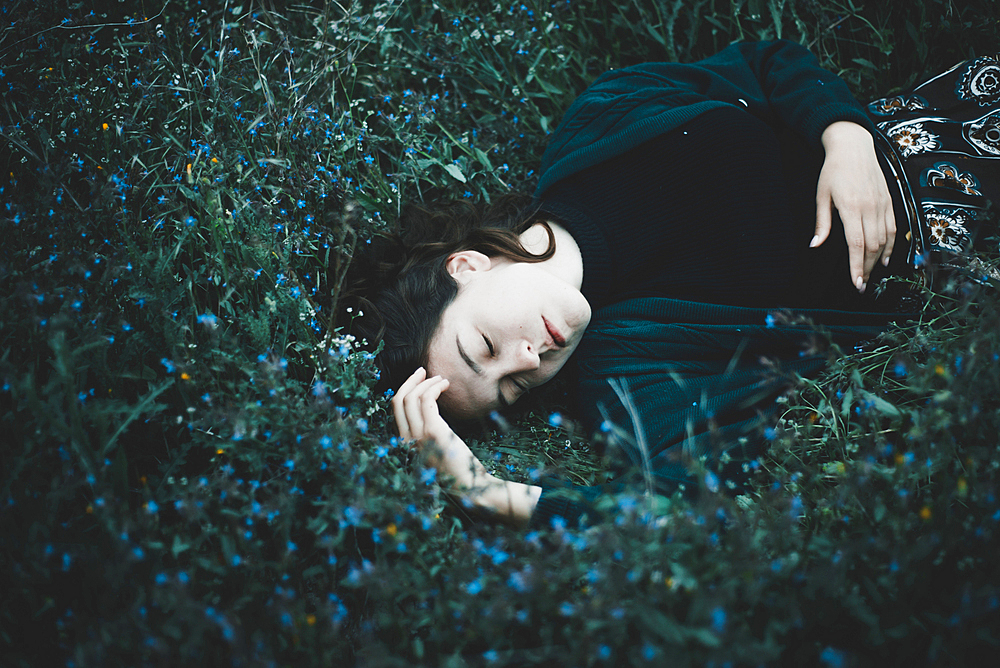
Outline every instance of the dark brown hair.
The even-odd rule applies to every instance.
[[[418,367],[426,364],[429,345],[445,308],[457,295],[458,285],[446,269],[447,259],[455,252],[474,250],[491,257],[502,257],[521,262],[539,262],[549,259],[555,252],[554,235],[529,198],[506,194],[484,208],[463,199],[433,207],[410,205],[404,209],[395,234],[376,239],[353,259],[347,279],[347,292],[340,302],[338,320],[344,322],[346,331],[367,342],[367,347],[374,351],[381,342],[382,348],[375,359],[380,372],[377,390],[395,389]],[[543,223],[549,238],[548,248],[539,255],[531,254],[521,243],[519,235],[536,223]],[[363,316],[350,318],[345,313],[348,306],[363,312]]]

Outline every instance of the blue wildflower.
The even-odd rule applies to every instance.
[[[842,668],[846,663],[846,657],[843,651],[830,647],[826,647],[822,652],[820,656],[821,662],[833,668]]]
[[[714,630],[719,634],[723,633],[725,629],[727,616],[725,610],[721,607],[717,607],[713,609],[711,614],[712,618],[712,625]]]

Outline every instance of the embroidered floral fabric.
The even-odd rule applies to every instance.
[[[988,211],[991,206],[1000,206],[1000,55],[989,55],[963,62],[902,94],[872,101],[867,109],[880,134],[876,140],[894,175],[903,200],[909,225],[911,246],[908,258],[926,281],[928,267],[935,266],[961,270],[981,280],[987,274],[1000,281],[1000,273],[970,259],[967,250],[997,245],[996,210]]]

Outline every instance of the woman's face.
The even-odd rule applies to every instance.
[[[440,404],[448,414],[463,419],[476,418],[513,403],[526,391],[551,379],[563,366],[578,344],[591,317],[590,305],[577,287],[563,280],[538,263],[515,262],[501,258],[490,258],[475,251],[464,251],[449,258],[447,269],[460,286],[456,298],[445,309],[429,346],[427,370],[430,376],[439,375],[450,380],[449,388],[441,395]]]

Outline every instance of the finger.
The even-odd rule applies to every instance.
[[[434,392],[435,387],[440,384],[443,379],[437,375],[419,383],[403,400],[403,409],[410,433],[408,437],[418,441],[424,441],[427,436],[427,426],[422,405],[429,394],[434,402],[441,392]]]
[[[810,247],[816,247],[825,242],[829,235],[832,228],[832,202],[828,193],[817,193],[817,203],[816,224],[813,238],[810,243]]]
[[[865,237],[865,252],[863,282],[867,283],[874,267],[883,254],[887,241],[886,221],[883,217],[872,212],[863,215],[863,226]]]
[[[426,436],[437,442],[439,446],[443,446],[452,433],[451,429],[441,417],[438,403],[441,393],[447,389],[450,383],[447,379],[441,378],[437,383],[430,385],[422,395],[420,403],[421,416],[427,432]]]
[[[841,216],[844,224],[845,238],[847,243],[849,256],[849,267],[852,283],[859,292],[863,292],[865,281],[864,276],[866,243],[863,229],[860,222]]]
[[[885,248],[883,252],[882,259],[884,266],[888,266],[889,264],[894,246],[896,234],[896,227],[893,206],[890,198],[886,208],[886,222],[885,227],[887,235]]]
[[[393,411],[400,437],[404,439],[413,439],[412,429],[407,419],[404,403],[405,400],[419,384],[425,380],[426,375],[426,371],[422,366],[414,371],[411,375],[399,388],[391,401],[393,407]]]

